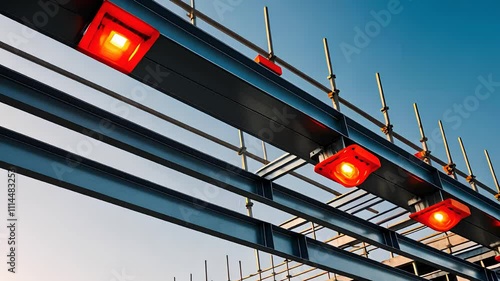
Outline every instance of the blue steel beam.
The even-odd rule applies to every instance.
[[[314,145],[321,146],[327,145],[340,136],[346,136],[349,143],[357,143],[376,153],[382,161],[382,168],[377,171],[359,187],[408,210],[408,200],[435,192],[441,191],[445,198],[451,197],[467,204],[472,210],[472,215],[466,219],[472,227],[466,227],[462,224],[453,230],[459,234],[488,247],[496,247],[500,242],[500,230],[495,225],[495,219],[500,218],[500,205],[492,199],[471,191],[469,187],[449,178],[437,169],[424,163],[409,153],[328,106],[292,84],[268,71],[220,41],[191,25],[152,0],[112,0],[118,5],[141,18],[159,30],[162,36],[131,75],[137,79],[228,123],[306,160],[311,161],[308,156]],[[170,73],[161,81],[152,79],[151,69],[155,69],[162,73]],[[276,109],[280,112],[288,112],[292,120],[277,116]],[[272,131],[272,127],[280,129]]]
[[[188,23],[152,0],[112,0],[117,4],[159,29],[162,35],[132,74],[134,78],[230,124],[310,162],[309,153],[319,146],[328,145],[340,136],[346,136],[347,142],[359,143],[376,153],[382,161],[382,167],[371,176],[360,187],[409,211],[408,200],[416,196],[423,196],[436,192],[442,192],[445,198],[454,198],[468,205],[472,211],[472,215],[464,219],[468,224],[460,224],[453,230],[458,234],[488,247],[497,247],[500,242],[499,230],[495,223],[500,216],[500,205],[492,199],[471,191],[468,187],[455,180],[451,180],[437,169],[417,160],[414,156],[348,118],[292,84],[272,73],[218,40]],[[37,29],[57,39],[63,35],[51,33],[42,26]],[[0,11],[5,12],[5,7],[12,8],[11,0],[0,5]],[[21,22],[22,8],[15,15],[7,14]],[[37,5],[37,0],[22,0],[28,4]]]
[[[0,167],[7,169],[15,169],[18,173],[105,201],[167,221],[243,245],[285,257],[289,259],[360,280],[368,280],[423,281],[424,279],[403,271],[337,248],[302,235],[209,203],[95,162],[6,129],[2,127],[0,131]],[[72,169],[71,173],[65,174],[62,180],[54,166]]]
[[[442,252],[379,226],[343,212],[337,209],[276,184],[215,158],[188,147],[81,101],[32,79],[16,73],[4,67],[0,67],[0,101],[16,107],[71,129],[158,163],[218,186],[235,193],[245,196],[327,227],[347,234],[374,245],[473,280],[493,281],[485,270],[478,266]],[[113,128],[103,130],[103,119],[107,122],[106,128]],[[62,179],[67,174],[59,169]]]

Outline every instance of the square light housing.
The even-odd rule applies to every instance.
[[[346,147],[335,154],[325,159],[315,166],[315,172],[333,180],[346,187],[353,187],[363,183],[370,174],[381,167],[381,163],[377,157],[358,145],[354,144]]]
[[[158,38],[160,34],[158,31],[143,21],[112,3],[105,0],[94,18],[87,28],[77,47],[80,51],[116,69],[127,74],[132,71]]]
[[[450,198],[442,201],[412,214],[410,214],[410,218],[419,222],[425,225],[434,230],[442,232],[449,231],[455,226],[464,218],[471,215],[470,209],[465,205],[455,200]]]

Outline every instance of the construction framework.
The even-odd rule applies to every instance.
[[[4,103],[78,132],[92,132],[91,137],[147,159],[246,197],[297,216],[279,226],[244,216],[148,182],[83,158],[77,162],[77,172],[61,179],[43,164],[51,161],[74,168],[74,163],[68,163],[68,152],[5,129],[0,129],[1,167],[6,168],[15,166],[20,173],[87,195],[285,258],[285,262],[264,270],[258,267],[258,274],[242,278],[276,278],[276,270],[284,265],[289,280],[290,260],[324,270],[313,278],[320,278],[330,272],[358,280],[422,280],[458,276],[471,280],[498,280],[497,274],[488,269],[500,244],[500,205],[494,200],[478,193],[478,187],[495,196],[497,192],[476,180],[471,181],[472,190],[455,179],[455,175],[473,178],[469,164],[469,174],[453,169],[452,177],[429,165],[431,160],[443,166],[453,164],[450,154],[447,164],[428,153],[417,107],[415,109],[423,141],[424,161],[392,143],[394,137],[420,152],[419,148],[393,131],[379,74],[377,80],[382,101],[385,125],[338,96],[326,41],[325,45],[331,89],[327,88],[277,57],[272,49],[267,8],[265,14],[268,31],[269,53],[263,50],[218,24],[182,1],[173,1],[189,12],[193,24],[198,17],[298,75],[331,95],[334,108],[328,106],[187,22],[152,0],[117,0],[113,2],[158,29],[162,35],[132,73],[131,77],[239,129],[288,152],[282,157],[272,162],[246,151],[241,133],[241,146],[237,147],[144,106],[7,44],[1,43],[3,49],[101,92],[121,100],[239,153],[266,164],[255,174],[236,167],[83,102],[44,83],[25,76],[5,67],[1,67],[0,100]],[[382,168],[356,189],[325,204],[272,182],[281,176],[290,174],[338,196],[338,192],[292,171],[304,165],[317,163],[309,153],[330,144],[341,138],[347,144],[359,144],[373,152],[381,159]],[[401,218],[410,211],[408,201],[435,193],[467,203],[473,213],[442,238],[436,240],[434,235],[422,243],[405,236],[423,229],[410,220]],[[61,5],[65,12],[54,16],[52,23],[35,29],[73,48],[86,24],[99,7],[101,1],[90,1],[84,4],[70,1],[71,8]],[[36,10],[37,1],[25,0],[0,5],[2,14],[20,22]],[[340,113],[340,103],[347,106],[382,128],[387,140]],[[377,247],[399,255],[384,264],[356,255],[360,248],[365,256]],[[322,228],[342,233],[324,242],[313,239]],[[160,81],[152,81],[148,68],[170,73]],[[98,129],[101,120],[109,120],[114,126],[114,130],[102,132]],[[377,214],[373,208],[383,202],[391,202],[394,207]],[[363,210],[372,210],[375,214],[367,221],[354,215]],[[293,123],[276,117],[276,109],[293,117]],[[265,134],[262,129],[271,125],[284,129]],[[386,228],[380,225],[400,219],[398,223]],[[190,210],[191,216],[178,213],[179,209]],[[172,56],[162,56],[163,51],[168,49]],[[60,26],[69,20],[76,24]],[[252,95],[255,99],[245,99],[245,95]],[[411,263],[411,272],[404,267]],[[369,221],[380,218],[377,224]],[[439,241],[447,240],[445,247]],[[227,83],[221,88],[219,81]]]

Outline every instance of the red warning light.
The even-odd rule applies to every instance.
[[[428,207],[420,211],[410,214],[410,218],[415,220],[437,231],[441,231],[442,232],[450,230],[464,218],[470,215],[470,209],[465,205],[453,199],[447,199],[443,201]]]
[[[500,263],[500,254],[499,254],[495,256],[495,261],[499,263]]]
[[[97,14],[88,27],[78,45],[78,49],[90,56],[102,62],[127,74],[131,72],[148,51],[159,36],[159,32],[148,24],[132,15],[110,2],[104,1]]]
[[[353,187],[363,183],[370,174],[381,167],[381,164],[378,158],[360,146],[355,144],[353,144],[345,148],[334,155],[324,160],[315,166],[315,172],[333,180],[341,184],[346,187]]]
[[[254,61],[267,68],[279,76],[283,75],[282,74],[282,68],[277,65],[270,60],[258,54],[254,60]]]
[[[415,152],[414,156],[421,160],[424,160],[426,157],[426,152],[424,151],[420,151],[416,153]]]

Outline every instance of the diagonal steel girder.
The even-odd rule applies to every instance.
[[[274,254],[329,271],[360,280],[407,280],[422,281],[426,279],[337,248],[302,235],[209,203],[98,163],[78,156],[28,137],[0,127],[0,167],[14,170],[19,173],[83,194],[118,205],[164,220],[240,244]],[[58,171],[62,166],[72,170],[61,178]]]
[[[267,180],[211,156],[205,154],[131,122],[123,119],[52,88],[42,83],[3,67],[0,67],[0,101],[96,139],[163,165],[218,186],[227,190],[253,199],[343,233],[382,248],[472,280],[497,281],[495,274],[476,265],[465,261],[403,236],[397,233],[356,217]],[[103,129],[102,125],[103,119],[108,123],[106,127],[111,129]],[[64,170],[59,169],[60,176],[64,178]]]
[[[464,219],[467,223],[460,223],[452,230],[462,236],[490,248],[497,248],[500,244],[500,230],[496,224],[500,215],[500,205],[491,198],[486,197],[419,160],[409,153],[328,106],[297,87],[267,70],[212,36],[191,25],[153,0],[111,0],[116,4],[147,22],[159,30],[162,35],[132,73],[132,77],[250,134],[265,140],[275,146],[312,163],[308,153],[321,146],[327,146],[341,136],[345,137],[347,143],[357,143],[376,153],[383,165],[359,187],[409,211],[408,201],[417,196],[426,196],[432,193],[441,192],[444,198],[454,198],[471,207],[472,215]],[[75,47],[86,25],[102,2],[97,0],[85,1],[69,0],[61,4],[53,0],[18,0],[3,2],[0,6],[0,13],[34,28],[71,47]],[[40,3],[59,5],[58,12],[48,18],[47,24],[41,25],[32,20],[41,10]]]

